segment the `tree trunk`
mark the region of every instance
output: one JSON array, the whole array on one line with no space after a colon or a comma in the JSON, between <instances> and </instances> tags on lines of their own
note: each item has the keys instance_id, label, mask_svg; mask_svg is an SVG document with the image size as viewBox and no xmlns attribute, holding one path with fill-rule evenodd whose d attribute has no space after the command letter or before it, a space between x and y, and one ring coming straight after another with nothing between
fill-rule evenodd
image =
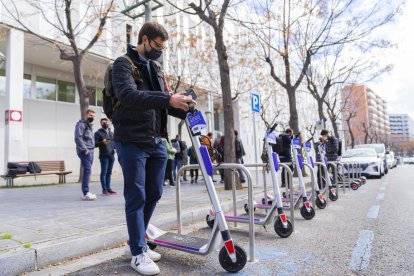
<instances>
[{"instance_id":1,"label":"tree trunk","mask_svg":"<svg viewBox=\"0 0 414 276\"><path fill-rule=\"evenodd\" d=\"M350 117L345 121L347 121L348 131L350 135L351 143L351 148L354 148L355 144L355 138L351 128L350 120L351 122L351 117Z\"/></svg>"},{"instance_id":2,"label":"tree trunk","mask_svg":"<svg viewBox=\"0 0 414 276\"><path fill-rule=\"evenodd\" d=\"M215 43L215 48L218 56L220 76L222 93L223 109L224 113L224 133L225 137L224 150L224 163L235 163L235 150L234 123L234 117L232 99L231 95L230 76L230 72L228 62L228 57L226 47L224 42L222 30L217 29L215 33L216 42ZM225 183L225 190L232 190L231 181L231 176L230 171L225 171L224 179Z\"/></svg>"},{"instance_id":3,"label":"tree trunk","mask_svg":"<svg viewBox=\"0 0 414 276\"><path fill-rule=\"evenodd\" d=\"M326 121L327 121L325 116L324 113L323 109L324 105L324 101L321 99L315 99L317 100L318 108L319 119L322 121L323 121L325 127L326 127L325 125Z\"/></svg>"},{"instance_id":4,"label":"tree trunk","mask_svg":"<svg viewBox=\"0 0 414 276\"><path fill-rule=\"evenodd\" d=\"M336 123L336 117L331 117L330 120L331 118L331 122L335 137L338 138L339 138L339 131L338 127Z\"/></svg>"},{"instance_id":5,"label":"tree trunk","mask_svg":"<svg viewBox=\"0 0 414 276\"><path fill-rule=\"evenodd\" d=\"M80 117L81 119L85 119L85 114L89 107L89 92L86 88L86 87L83 76L82 67L82 57L80 56L76 57L72 60L74 73L75 83L79 95L80 103ZM80 166L78 183L82 182L83 172L81 164Z\"/></svg>"},{"instance_id":6,"label":"tree trunk","mask_svg":"<svg viewBox=\"0 0 414 276\"><path fill-rule=\"evenodd\" d=\"M296 105L296 91L294 88L290 87L291 88L287 88L286 90L288 94L289 105L290 117L289 122L289 126L294 132L295 133L299 133L299 128L298 113Z\"/></svg>"}]
</instances>

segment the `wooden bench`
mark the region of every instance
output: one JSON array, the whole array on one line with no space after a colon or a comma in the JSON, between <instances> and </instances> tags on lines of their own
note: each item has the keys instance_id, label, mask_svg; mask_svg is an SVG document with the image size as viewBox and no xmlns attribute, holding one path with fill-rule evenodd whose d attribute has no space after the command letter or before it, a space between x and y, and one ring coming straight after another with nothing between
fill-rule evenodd
<instances>
[{"instance_id":1,"label":"wooden bench","mask_svg":"<svg viewBox=\"0 0 414 276\"><path fill-rule=\"evenodd\" d=\"M41 173L32 173L18 174L14 176L4 175L0 176L6 180L6 186L11 187L13 187L15 178L31 176L50 175L59 175L59 183L66 183L66 175L72 173L72 171L66 171L65 168L65 164L63 160L59 160L61 161L33 161L38 164L41 169ZM21 165L26 166L28 165L29 161L26 161L22 162L14 162L12 163L17 163Z\"/></svg>"}]
</instances>

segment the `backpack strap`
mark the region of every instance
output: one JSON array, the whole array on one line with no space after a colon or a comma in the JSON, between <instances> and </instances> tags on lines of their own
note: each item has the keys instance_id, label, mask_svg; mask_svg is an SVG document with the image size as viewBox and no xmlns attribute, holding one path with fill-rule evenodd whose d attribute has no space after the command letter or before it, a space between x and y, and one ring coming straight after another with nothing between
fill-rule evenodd
<instances>
[{"instance_id":1,"label":"backpack strap","mask_svg":"<svg viewBox=\"0 0 414 276\"><path fill-rule=\"evenodd\" d=\"M127 59L131 66L133 77L136 82L142 82L142 81L139 71L137 67L130 57L129 56L125 54L125 55L121 56L124 57L126 59Z\"/></svg>"}]
</instances>

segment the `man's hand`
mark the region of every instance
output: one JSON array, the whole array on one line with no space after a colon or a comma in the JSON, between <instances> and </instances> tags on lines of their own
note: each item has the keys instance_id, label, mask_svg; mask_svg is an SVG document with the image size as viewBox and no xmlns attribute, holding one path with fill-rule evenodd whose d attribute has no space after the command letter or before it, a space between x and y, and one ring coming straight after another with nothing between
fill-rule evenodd
<instances>
[{"instance_id":1,"label":"man's hand","mask_svg":"<svg viewBox=\"0 0 414 276\"><path fill-rule=\"evenodd\" d=\"M107 145L110 141L109 139L103 139L103 144Z\"/></svg>"},{"instance_id":2,"label":"man's hand","mask_svg":"<svg viewBox=\"0 0 414 276\"><path fill-rule=\"evenodd\" d=\"M170 106L176 108L181 109L188 112L189 108L188 104L192 103L195 104L197 103L190 97L183 95L186 93L184 92L178 92L180 93L173 94L170 99Z\"/></svg>"}]
</instances>

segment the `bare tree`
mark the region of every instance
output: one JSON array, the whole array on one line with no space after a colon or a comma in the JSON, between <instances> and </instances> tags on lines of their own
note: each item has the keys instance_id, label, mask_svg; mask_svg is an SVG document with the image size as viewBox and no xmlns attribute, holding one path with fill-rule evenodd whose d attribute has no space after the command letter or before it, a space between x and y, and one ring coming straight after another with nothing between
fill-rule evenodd
<instances>
[{"instance_id":1,"label":"bare tree","mask_svg":"<svg viewBox=\"0 0 414 276\"><path fill-rule=\"evenodd\" d=\"M348 128L348 132L350 136L351 143L350 144L351 148L354 148L355 146L355 136L354 136L351 124L351 120L356 117L356 112L353 112L351 111L347 113L347 117L345 119ZM348 146L348 143L347 144Z\"/></svg>"},{"instance_id":2,"label":"bare tree","mask_svg":"<svg viewBox=\"0 0 414 276\"><path fill-rule=\"evenodd\" d=\"M81 118L83 118L89 106L89 97L91 93L86 86L82 64L84 58L100 38L104 30L110 14L114 9L114 0L102 1L97 2L92 0L85 1L82 12L73 5L73 0L56 0L46 3L39 1L25 0L18 3L30 9L31 16L39 15L41 20L54 32L59 34L59 36L65 38L61 42L45 36L34 30L27 19L27 15L17 6L16 1L1 0L2 5L9 16L27 32L39 38L56 46L60 52L60 59L66 61L72 62L73 68L73 73L77 90L79 94ZM94 33L87 42L85 40L84 32L94 28L96 25Z\"/></svg>"},{"instance_id":3,"label":"bare tree","mask_svg":"<svg viewBox=\"0 0 414 276\"><path fill-rule=\"evenodd\" d=\"M208 24L214 30L215 45L214 45L217 55L220 75L223 106L224 117L225 137L226 137L224 161L230 163L235 161L234 125L234 116L231 91L230 70L228 59L228 54L225 41L225 31L224 27L226 18L230 4L230 0L216 1L220 3L213 3L214 1L205 0L204 2L200 0L197 4L191 1L183 8L178 7L174 2L167 0L168 3L180 11L190 14L197 15L199 19ZM229 173L225 173L225 189L231 189L231 178Z\"/></svg>"},{"instance_id":4,"label":"bare tree","mask_svg":"<svg viewBox=\"0 0 414 276\"><path fill-rule=\"evenodd\" d=\"M264 1L257 1L253 7L249 6L250 10L254 9L257 13L241 12L242 16L251 15L248 20L239 18L235 19L254 33L262 47L263 57L269 65L272 78L285 89L288 96L290 113L289 126L298 132L299 120L296 105L296 92L302 82L311 63L311 59L318 54L321 49L362 40L379 27L390 21L398 11L398 7L385 6L382 0L378 0L362 7L357 0L347 0L295 1L289 0L277 1L268 0Z\"/></svg>"}]
</instances>

